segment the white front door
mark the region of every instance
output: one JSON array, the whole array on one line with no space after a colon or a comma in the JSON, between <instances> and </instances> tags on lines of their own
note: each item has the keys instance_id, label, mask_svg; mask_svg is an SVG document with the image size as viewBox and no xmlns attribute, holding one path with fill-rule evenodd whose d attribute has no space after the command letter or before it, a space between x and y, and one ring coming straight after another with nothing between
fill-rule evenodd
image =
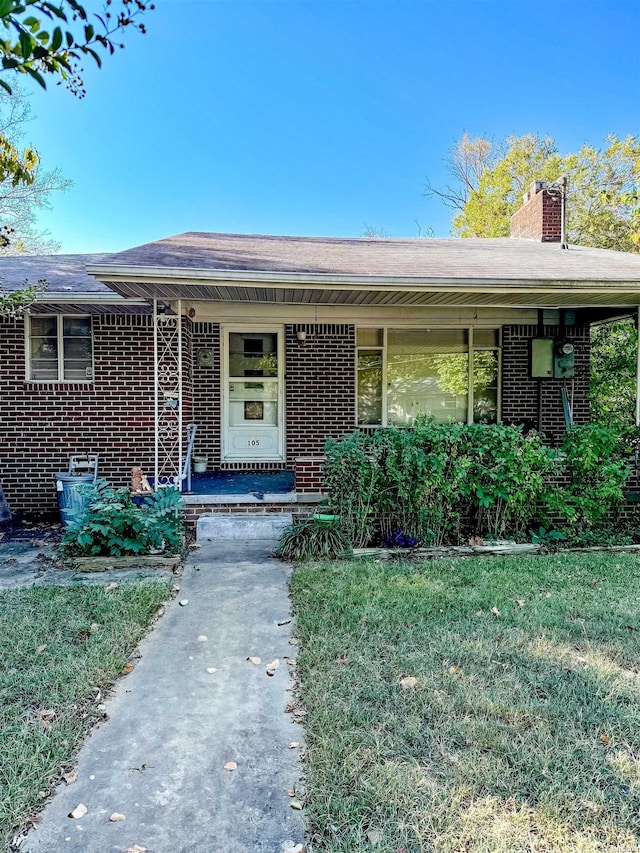
<instances>
[{"instance_id":1,"label":"white front door","mask_svg":"<svg viewBox=\"0 0 640 853\"><path fill-rule=\"evenodd\" d=\"M245 326L241 327L225 327L223 337L223 439L222 456L224 461L279 461L284 459L282 329L276 327Z\"/></svg>"}]
</instances>

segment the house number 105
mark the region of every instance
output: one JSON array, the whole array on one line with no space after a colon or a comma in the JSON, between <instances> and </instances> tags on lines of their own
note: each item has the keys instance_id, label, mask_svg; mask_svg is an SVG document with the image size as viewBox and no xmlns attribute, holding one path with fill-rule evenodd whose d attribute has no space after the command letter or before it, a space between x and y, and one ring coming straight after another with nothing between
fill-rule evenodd
<instances>
[{"instance_id":1,"label":"house number 105","mask_svg":"<svg viewBox=\"0 0 640 853\"><path fill-rule=\"evenodd\" d=\"M256 447L260 446L260 440L258 439L249 439L248 442L248 446L252 447Z\"/></svg>"}]
</instances>

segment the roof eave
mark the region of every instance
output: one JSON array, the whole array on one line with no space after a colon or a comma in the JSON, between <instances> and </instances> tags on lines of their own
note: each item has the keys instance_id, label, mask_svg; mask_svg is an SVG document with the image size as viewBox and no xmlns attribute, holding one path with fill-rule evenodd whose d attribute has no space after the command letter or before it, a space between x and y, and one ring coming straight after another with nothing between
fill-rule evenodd
<instances>
[{"instance_id":1,"label":"roof eave","mask_svg":"<svg viewBox=\"0 0 640 853\"><path fill-rule=\"evenodd\" d=\"M231 285L260 284L264 286L315 289L408 291L413 292L448 291L488 291L501 292L515 289L533 292L556 290L560 292L601 292L606 288L619 293L637 293L640 300L640 279L572 280L513 278L505 279L468 277L394 276L371 274L364 275L304 272L281 272L234 270L216 270L199 268L135 266L96 264L87 266L87 272L111 287L118 284L172 284L186 289L182 292L176 292L176 298L189 298L188 288L208 282ZM148 296L154 296L151 288Z\"/></svg>"},{"instance_id":2,"label":"roof eave","mask_svg":"<svg viewBox=\"0 0 640 853\"><path fill-rule=\"evenodd\" d=\"M148 300L143 298L127 298L116 292L101 292L49 291L46 290L36 296L36 302L51 303L98 304L121 304L125 303L129 305L135 304L148 305Z\"/></svg>"}]
</instances>

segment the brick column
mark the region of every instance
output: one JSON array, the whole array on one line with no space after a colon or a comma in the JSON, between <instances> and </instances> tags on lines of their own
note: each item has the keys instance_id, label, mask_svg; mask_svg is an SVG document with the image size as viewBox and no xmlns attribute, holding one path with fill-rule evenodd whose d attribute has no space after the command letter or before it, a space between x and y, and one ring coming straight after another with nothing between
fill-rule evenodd
<instances>
[{"instance_id":1,"label":"brick column","mask_svg":"<svg viewBox=\"0 0 640 853\"><path fill-rule=\"evenodd\" d=\"M294 467L296 458L322 456L327 438L339 438L354 430L356 425L355 326L345 324L309 324L305 325L286 325L285 330L286 370L286 438L288 467ZM306 332L306 341L298 341L296 334L301 328Z\"/></svg>"}]
</instances>

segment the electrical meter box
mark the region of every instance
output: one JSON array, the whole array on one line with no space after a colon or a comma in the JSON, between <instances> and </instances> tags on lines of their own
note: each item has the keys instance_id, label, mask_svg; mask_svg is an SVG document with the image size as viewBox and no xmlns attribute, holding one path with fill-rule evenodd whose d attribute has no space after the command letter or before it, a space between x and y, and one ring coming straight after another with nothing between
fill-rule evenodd
<instances>
[{"instance_id":1,"label":"electrical meter box","mask_svg":"<svg viewBox=\"0 0 640 853\"><path fill-rule=\"evenodd\" d=\"M550 338L535 338L531 340L530 355L531 378L553 378L554 374L554 341Z\"/></svg>"},{"instance_id":2,"label":"electrical meter box","mask_svg":"<svg viewBox=\"0 0 640 853\"><path fill-rule=\"evenodd\" d=\"M553 374L554 378L573 378L575 370L575 348L573 342L562 340L556 342L554 348L554 367Z\"/></svg>"}]
</instances>

